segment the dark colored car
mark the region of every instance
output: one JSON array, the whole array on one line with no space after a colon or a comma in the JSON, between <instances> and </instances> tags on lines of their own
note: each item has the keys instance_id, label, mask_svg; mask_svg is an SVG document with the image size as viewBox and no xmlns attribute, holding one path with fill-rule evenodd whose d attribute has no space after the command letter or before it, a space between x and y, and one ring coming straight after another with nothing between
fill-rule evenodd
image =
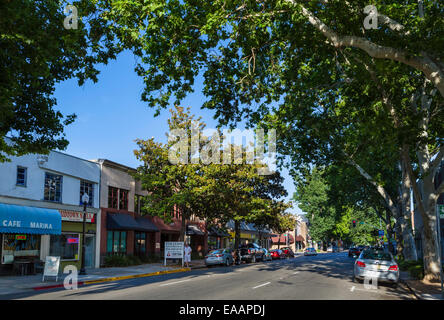
<instances>
[{"instance_id":1,"label":"dark colored car","mask_svg":"<svg viewBox=\"0 0 444 320\"><path fill-rule=\"evenodd\" d=\"M289 247L285 247L281 249L285 254L287 257L291 257L294 258L294 254L293 250Z\"/></svg>"},{"instance_id":2,"label":"dark colored car","mask_svg":"<svg viewBox=\"0 0 444 320\"><path fill-rule=\"evenodd\" d=\"M264 259L265 251L258 245L254 243L250 243L245 245L241 245L239 248L240 256L241 261L244 261L254 263L257 261L263 261Z\"/></svg>"},{"instance_id":3,"label":"dark colored car","mask_svg":"<svg viewBox=\"0 0 444 320\"><path fill-rule=\"evenodd\" d=\"M287 257L285 253L281 250L279 249L275 249L270 251L272 258L272 260L281 259L283 259Z\"/></svg>"},{"instance_id":4,"label":"dark colored car","mask_svg":"<svg viewBox=\"0 0 444 320\"><path fill-rule=\"evenodd\" d=\"M357 256L357 257L359 256L361 251L360 250L360 249L355 247L351 247L348 252L348 256L350 257Z\"/></svg>"}]
</instances>

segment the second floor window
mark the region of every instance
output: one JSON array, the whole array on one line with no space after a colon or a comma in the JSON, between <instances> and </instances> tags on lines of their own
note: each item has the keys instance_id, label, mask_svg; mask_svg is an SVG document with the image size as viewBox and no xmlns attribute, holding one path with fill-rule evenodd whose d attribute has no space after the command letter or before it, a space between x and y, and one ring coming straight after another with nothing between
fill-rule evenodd
<instances>
[{"instance_id":1,"label":"second floor window","mask_svg":"<svg viewBox=\"0 0 444 320\"><path fill-rule=\"evenodd\" d=\"M108 208L111 208L118 209L118 188L110 187L108 187Z\"/></svg>"},{"instance_id":2,"label":"second floor window","mask_svg":"<svg viewBox=\"0 0 444 320\"><path fill-rule=\"evenodd\" d=\"M86 193L89 197L89 201L87 205L91 207L93 206L94 189L94 185L91 183L82 180L80 183L80 204L83 205L82 198L83 194Z\"/></svg>"},{"instance_id":3,"label":"second floor window","mask_svg":"<svg viewBox=\"0 0 444 320\"><path fill-rule=\"evenodd\" d=\"M22 186L26 187L27 173L27 168L22 167L18 166L17 169L17 174L16 185L18 186Z\"/></svg>"},{"instance_id":4,"label":"second floor window","mask_svg":"<svg viewBox=\"0 0 444 320\"><path fill-rule=\"evenodd\" d=\"M128 210L128 195L129 191L128 190L120 189L119 192L119 209L126 210Z\"/></svg>"},{"instance_id":5,"label":"second floor window","mask_svg":"<svg viewBox=\"0 0 444 320\"><path fill-rule=\"evenodd\" d=\"M49 201L57 202L61 202L62 186L62 176L60 175L53 174L49 173L45 173L44 197L44 200Z\"/></svg>"}]
</instances>

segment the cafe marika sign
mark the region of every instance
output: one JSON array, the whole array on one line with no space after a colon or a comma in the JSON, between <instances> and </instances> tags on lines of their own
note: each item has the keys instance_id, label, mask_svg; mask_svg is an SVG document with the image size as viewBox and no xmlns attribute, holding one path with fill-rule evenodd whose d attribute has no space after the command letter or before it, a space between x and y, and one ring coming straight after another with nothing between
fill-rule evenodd
<instances>
[{"instance_id":1,"label":"cafe marika sign","mask_svg":"<svg viewBox=\"0 0 444 320\"><path fill-rule=\"evenodd\" d=\"M62 221L79 222L83 222L83 212L72 211L60 210ZM92 213L88 213L87 211L86 216L86 222L89 223L94 223L94 214Z\"/></svg>"}]
</instances>

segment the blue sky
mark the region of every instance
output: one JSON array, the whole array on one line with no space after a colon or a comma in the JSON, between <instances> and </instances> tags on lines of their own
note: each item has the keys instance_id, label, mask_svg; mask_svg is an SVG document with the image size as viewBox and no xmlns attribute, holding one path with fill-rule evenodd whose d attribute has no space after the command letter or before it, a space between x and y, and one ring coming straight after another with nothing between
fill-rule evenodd
<instances>
[{"instance_id":1,"label":"blue sky","mask_svg":"<svg viewBox=\"0 0 444 320\"><path fill-rule=\"evenodd\" d=\"M64 152L86 159L95 159L102 158L111 160L128 166L135 167L139 164L133 153L136 148L135 139L145 139L153 137L158 141L166 142L167 122L169 115L169 110L164 110L158 117L154 117L154 109L149 108L140 98L143 87L143 81L134 72L135 59L131 53L126 52L118 56L117 60L111 62L106 66L100 67L99 81L95 84L90 81L80 88L75 79L69 80L57 85L55 93L59 110L65 115L73 113L77 114L77 121L65 129L66 137L70 143L68 147ZM212 111L199 109L205 98L200 91L201 86L198 82L195 87L195 93L191 94L182 102L181 106L190 107L193 114L202 117L208 128L215 128L217 124ZM285 187L289 195L287 198L289 201L295 189L293 181L286 170L280 171L285 179ZM298 214L303 213L296 207L290 211Z\"/></svg>"}]
</instances>

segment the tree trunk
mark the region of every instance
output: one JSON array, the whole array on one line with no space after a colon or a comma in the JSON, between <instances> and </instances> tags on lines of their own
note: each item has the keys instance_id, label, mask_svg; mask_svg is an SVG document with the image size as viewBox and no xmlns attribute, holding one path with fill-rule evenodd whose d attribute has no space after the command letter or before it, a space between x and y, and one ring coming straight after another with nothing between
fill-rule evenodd
<instances>
[{"instance_id":1,"label":"tree trunk","mask_svg":"<svg viewBox=\"0 0 444 320\"><path fill-rule=\"evenodd\" d=\"M184 242L185 242L186 226L187 215L186 212L187 209L186 208L182 208L181 221L181 229L180 234L179 241Z\"/></svg>"},{"instance_id":2,"label":"tree trunk","mask_svg":"<svg viewBox=\"0 0 444 320\"><path fill-rule=\"evenodd\" d=\"M235 227L234 225L235 233L235 239L234 248L236 251L239 247L240 243L240 223L239 221L235 221Z\"/></svg>"}]
</instances>

